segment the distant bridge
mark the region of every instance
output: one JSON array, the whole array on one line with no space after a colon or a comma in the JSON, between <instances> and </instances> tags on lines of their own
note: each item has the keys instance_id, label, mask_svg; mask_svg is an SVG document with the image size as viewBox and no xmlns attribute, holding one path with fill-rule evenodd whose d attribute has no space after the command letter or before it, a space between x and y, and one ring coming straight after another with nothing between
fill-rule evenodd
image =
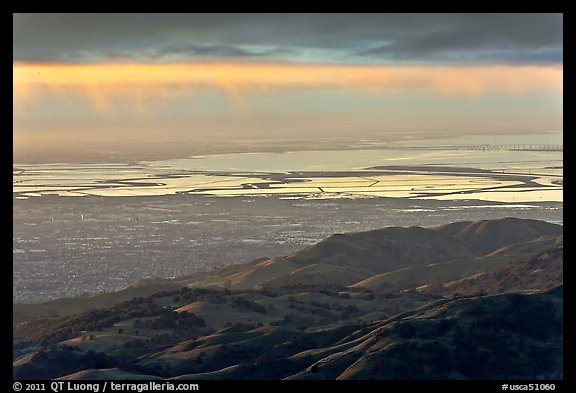
<instances>
[{"instance_id":1,"label":"distant bridge","mask_svg":"<svg viewBox=\"0 0 576 393\"><path fill-rule=\"evenodd\" d=\"M484 144L480 145L444 145L422 146L415 146L410 148L416 149L429 150L458 150L481 151L493 151L497 150L512 151L563 151L563 144Z\"/></svg>"}]
</instances>

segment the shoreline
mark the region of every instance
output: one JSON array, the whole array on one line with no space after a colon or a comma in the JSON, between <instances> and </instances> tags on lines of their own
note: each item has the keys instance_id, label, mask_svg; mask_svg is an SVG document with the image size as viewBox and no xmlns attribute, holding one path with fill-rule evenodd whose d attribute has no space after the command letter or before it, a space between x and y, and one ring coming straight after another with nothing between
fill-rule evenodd
<instances>
[{"instance_id":1,"label":"shoreline","mask_svg":"<svg viewBox=\"0 0 576 393\"><path fill-rule=\"evenodd\" d=\"M112 147L106 149L80 148L80 157L62 161L60 152L53 151L13 152L13 165L70 164L90 163L95 164L132 164L145 161L158 161L182 159L191 159L195 157L248 153L275 153L282 154L290 152L319 151L370 150L376 150L385 148L402 149L410 147L404 143L414 143L424 140L432 140L439 141L451 138L462 138L493 137L497 138L518 137L522 144L522 136L528 135L533 136L550 135L563 136L563 131L524 131L520 133L484 133L480 132L466 135L448 133L442 134L430 133L406 134L392 134L385 137L378 137L367 135L363 139L348 140L341 138L330 140L309 141L305 143L301 140L282 140L274 142L261 142L254 140L215 141L207 143L201 143L189 141L168 141L158 143L135 141L130 152L122 151ZM16 158L28 155L32 158ZM164 150L161 155L157 150Z\"/></svg>"}]
</instances>

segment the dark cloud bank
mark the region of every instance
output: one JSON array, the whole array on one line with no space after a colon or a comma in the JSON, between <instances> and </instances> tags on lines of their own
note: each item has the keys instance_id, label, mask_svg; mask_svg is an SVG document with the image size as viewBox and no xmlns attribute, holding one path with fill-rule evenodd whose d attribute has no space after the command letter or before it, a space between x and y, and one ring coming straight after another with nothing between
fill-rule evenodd
<instances>
[{"instance_id":1,"label":"dark cloud bank","mask_svg":"<svg viewBox=\"0 0 576 393\"><path fill-rule=\"evenodd\" d=\"M356 63L416 62L468 63L563 63L563 14L557 14L15 14L13 20L13 61L103 62L120 60L159 62L234 59L239 60Z\"/></svg>"}]
</instances>

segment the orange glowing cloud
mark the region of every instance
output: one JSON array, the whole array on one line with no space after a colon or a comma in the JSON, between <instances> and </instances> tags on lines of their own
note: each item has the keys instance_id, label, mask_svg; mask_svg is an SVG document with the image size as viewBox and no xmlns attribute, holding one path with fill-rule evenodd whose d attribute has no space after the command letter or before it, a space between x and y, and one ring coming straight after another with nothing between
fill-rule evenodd
<instances>
[{"instance_id":1,"label":"orange glowing cloud","mask_svg":"<svg viewBox=\"0 0 576 393\"><path fill-rule=\"evenodd\" d=\"M219 63L171 64L89 64L77 65L16 63L13 67L13 97L15 110L50 95L56 95L63 98L79 95L89 99L95 111L105 113L113 112L117 101L128 102L135 111L145 111L145 99L174 99L193 92L205 89L218 89L226 92L235 101L254 93L272 93L291 90L332 89L353 90L373 93L396 94L480 95L493 93L522 94L539 92L552 93L562 93L563 68L559 66L406 66L330 65Z\"/></svg>"}]
</instances>

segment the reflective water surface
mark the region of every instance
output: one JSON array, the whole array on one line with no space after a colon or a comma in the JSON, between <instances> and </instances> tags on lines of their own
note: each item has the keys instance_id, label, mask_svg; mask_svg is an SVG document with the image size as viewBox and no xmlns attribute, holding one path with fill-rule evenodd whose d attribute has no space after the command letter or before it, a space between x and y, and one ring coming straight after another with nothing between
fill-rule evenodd
<instances>
[{"instance_id":1,"label":"reflective water surface","mask_svg":"<svg viewBox=\"0 0 576 393\"><path fill-rule=\"evenodd\" d=\"M449 140L435 139L435 145L430 141L412 142L412 148L406 141L382 148L366 150L306 151L279 153L240 153L132 163L96 164L15 164L13 168L13 193L19 199L48 195L71 196L144 196L180 194L214 195L221 196L273 195L295 198L358 198L381 197L450 200L474 199L506 202L563 201L563 151L533 151L498 149L463 149L461 145L465 140ZM475 137L469 140L478 144L479 138ZM434 145L442 148L434 151Z\"/></svg>"}]
</instances>

